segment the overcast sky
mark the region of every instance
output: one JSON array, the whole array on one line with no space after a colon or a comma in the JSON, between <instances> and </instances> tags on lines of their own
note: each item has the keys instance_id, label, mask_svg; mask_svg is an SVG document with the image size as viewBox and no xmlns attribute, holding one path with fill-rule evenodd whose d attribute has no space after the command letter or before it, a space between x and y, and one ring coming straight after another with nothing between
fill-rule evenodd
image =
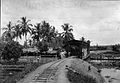
<instances>
[{"instance_id":1,"label":"overcast sky","mask_svg":"<svg viewBox=\"0 0 120 83\"><path fill-rule=\"evenodd\" d=\"M34 23L40 22L43 20L45 20L51 24L51 25L55 26L58 31L62 31L61 25L64 23L70 23L73 27L73 33L76 39L80 39L83 36L87 39L91 40L94 45L98 43L99 44L101 45L114 44L120 43L120 1L115 0L117 1L108 0L104 1L105 0L2 0L2 27L6 26L6 24L10 21L12 21L14 23L19 19L24 16L31 20L31 23L36 24Z\"/></svg>"}]
</instances>

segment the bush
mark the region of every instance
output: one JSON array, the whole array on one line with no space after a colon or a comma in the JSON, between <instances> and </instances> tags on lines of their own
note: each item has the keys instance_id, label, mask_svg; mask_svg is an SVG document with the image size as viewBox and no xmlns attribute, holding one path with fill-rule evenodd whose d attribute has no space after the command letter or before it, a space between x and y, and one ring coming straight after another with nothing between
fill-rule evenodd
<instances>
[{"instance_id":1,"label":"bush","mask_svg":"<svg viewBox=\"0 0 120 83\"><path fill-rule=\"evenodd\" d=\"M48 51L48 47L47 43L38 42L36 45L37 47L40 51L41 52Z\"/></svg>"},{"instance_id":2,"label":"bush","mask_svg":"<svg viewBox=\"0 0 120 83\"><path fill-rule=\"evenodd\" d=\"M80 74L76 72L71 71L73 70L68 70L67 75L67 77L71 83L97 83L95 79L94 78L87 75Z\"/></svg>"},{"instance_id":3,"label":"bush","mask_svg":"<svg viewBox=\"0 0 120 83\"><path fill-rule=\"evenodd\" d=\"M21 56L22 52L22 47L18 42L12 41L10 42L8 42L4 48L1 56L3 57L1 58L8 61L12 61L13 59L13 62L17 62L19 57Z\"/></svg>"}]
</instances>

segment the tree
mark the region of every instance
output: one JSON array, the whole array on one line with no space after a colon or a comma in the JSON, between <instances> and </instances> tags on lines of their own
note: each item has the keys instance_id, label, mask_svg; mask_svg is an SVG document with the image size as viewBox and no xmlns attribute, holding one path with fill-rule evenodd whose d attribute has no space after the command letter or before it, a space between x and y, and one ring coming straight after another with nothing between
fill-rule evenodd
<instances>
[{"instance_id":1,"label":"tree","mask_svg":"<svg viewBox=\"0 0 120 83\"><path fill-rule=\"evenodd\" d=\"M21 56L22 52L22 47L19 43L14 41L11 41L7 43L3 50L2 55L2 59L9 61L11 61L13 59L14 62L18 61L18 58Z\"/></svg>"},{"instance_id":2,"label":"tree","mask_svg":"<svg viewBox=\"0 0 120 83\"><path fill-rule=\"evenodd\" d=\"M41 24L41 37L43 42L47 43L48 46L50 46L50 44L52 41L52 40L55 36L55 27L51 26L50 25L50 24L45 21L44 20Z\"/></svg>"},{"instance_id":3,"label":"tree","mask_svg":"<svg viewBox=\"0 0 120 83\"><path fill-rule=\"evenodd\" d=\"M31 20L27 20L27 18L26 17L22 17L21 20L19 20L17 21L21 24L19 24L20 26L22 35L25 36L25 40L27 41L27 33L30 33L31 35L31 29L32 31L31 26L33 25L28 22Z\"/></svg>"},{"instance_id":4,"label":"tree","mask_svg":"<svg viewBox=\"0 0 120 83\"><path fill-rule=\"evenodd\" d=\"M37 24L33 26L36 28L32 29L32 36L33 40L37 40L37 42L40 41L41 35L41 23L37 23Z\"/></svg>"},{"instance_id":5,"label":"tree","mask_svg":"<svg viewBox=\"0 0 120 83\"><path fill-rule=\"evenodd\" d=\"M37 43L39 44L37 44L40 49L44 48L47 49L47 47L50 47L54 44L52 44L57 34L55 30L55 27L50 25L50 24L45 21L40 22L42 23L37 23L34 27L34 29L32 31L32 38L33 40L37 40Z\"/></svg>"},{"instance_id":6,"label":"tree","mask_svg":"<svg viewBox=\"0 0 120 83\"><path fill-rule=\"evenodd\" d=\"M55 38L56 38L57 34L55 30L55 27L53 26L51 26L49 30L49 32L47 37L47 41L50 45Z\"/></svg>"},{"instance_id":7,"label":"tree","mask_svg":"<svg viewBox=\"0 0 120 83\"><path fill-rule=\"evenodd\" d=\"M44 41L45 39L47 42L48 38L47 37L49 36L50 28L51 28L50 24L45 21L42 21L41 28L42 35L41 33L41 35Z\"/></svg>"},{"instance_id":8,"label":"tree","mask_svg":"<svg viewBox=\"0 0 120 83\"><path fill-rule=\"evenodd\" d=\"M62 33L55 32L56 34L55 38L55 42L54 46L56 47L53 48L57 49L61 48L63 45L63 38L61 34Z\"/></svg>"},{"instance_id":9,"label":"tree","mask_svg":"<svg viewBox=\"0 0 120 83\"><path fill-rule=\"evenodd\" d=\"M66 22L63 26L62 24L62 27L64 31L62 34L63 39L63 43L67 43L66 42L74 39L74 37L71 31L73 31L72 26L67 23Z\"/></svg>"},{"instance_id":10,"label":"tree","mask_svg":"<svg viewBox=\"0 0 120 83\"><path fill-rule=\"evenodd\" d=\"M48 50L48 46L46 42L39 42L41 41L37 42L37 46L40 52L43 52Z\"/></svg>"},{"instance_id":11,"label":"tree","mask_svg":"<svg viewBox=\"0 0 120 83\"><path fill-rule=\"evenodd\" d=\"M5 30L5 31L2 36L5 41L11 41L14 37L15 39L15 33L13 29L13 27L11 21L9 21L9 24L8 22L7 27L4 27L3 30Z\"/></svg>"},{"instance_id":12,"label":"tree","mask_svg":"<svg viewBox=\"0 0 120 83\"><path fill-rule=\"evenodd\" d=\"M14 27L16 40L17 41L19 37L21 40L22 36L21 38L22 33L21 30L20 25L15 25Z\"/></svg>"},{"instance_id":13,"label":"tree","mask_svg":"<svg viewBox=\"0 0 120 83\"><path fill-rule=\"evenodd\" d=\"M4 49L4 47L5 47L7 42L4 42L1 36L0 39L0 58L1 60L1 55Z\"/></svg>"},{"instance_id":14,"label":"tree","mask_svg":"<svg viewBox=\"0 0 120 83\"><path fill-rule=\"evenodd\" d=\"M83 37L80 39L83 41L85 41L85 38Z\"/></svg>"},{"instance_id":15,"label":"tree","mask_svg":"<svg viewBox=\"0 0 120 83\"><path fill-rule=\"evenodd\" d=\"M29 42L29 46L32 46L32 40L30 38Z\"/></svg>"}]
</instances>

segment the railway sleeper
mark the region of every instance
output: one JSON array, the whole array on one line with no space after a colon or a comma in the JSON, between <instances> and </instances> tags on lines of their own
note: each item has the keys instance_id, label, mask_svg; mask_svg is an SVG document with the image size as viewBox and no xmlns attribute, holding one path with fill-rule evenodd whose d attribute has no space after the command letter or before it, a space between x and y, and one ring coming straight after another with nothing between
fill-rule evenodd
<instances>
[{"instance_id":1,"label":"railway sleeper","mask_svg":"<svg viewBox=\"0 0 120 83\"><path fill-rule=\"evenodd\" d=\"M42 78L46 78L50 75L48 74L46 75L44 75L37 77L37 79Z\"/></svg>"},{"instance_id":2,"label":"railway sleeper","mask_svg":"<svg viewBox=\"0 0 120 83\"><path fill-rule=\"evenodd\" d=\"M38 79L34 79L33 82L44 82L48 79L46 78L38 78L40 79L36 78Z\"/></svg>"}]
</instances>

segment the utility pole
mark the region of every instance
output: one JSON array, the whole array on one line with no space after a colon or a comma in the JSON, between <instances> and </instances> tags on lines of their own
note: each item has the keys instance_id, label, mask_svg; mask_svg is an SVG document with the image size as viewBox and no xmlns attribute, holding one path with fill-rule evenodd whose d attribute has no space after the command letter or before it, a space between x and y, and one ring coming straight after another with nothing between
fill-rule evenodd
<instances>
[{"instance_id":1,"label":"utility pole","mask_svg":"<svg viewBox=\"0 0 120 83\"><path fill-rule=\"evenodd\" d=\"M0 38L1 36L1 22L2 24L1 19L2 15L1 17L2 12L1 14L1 9L2 5L1 7L2 3L1 5L1 0L0 1Z\"/></svg>"}]
</instances>

